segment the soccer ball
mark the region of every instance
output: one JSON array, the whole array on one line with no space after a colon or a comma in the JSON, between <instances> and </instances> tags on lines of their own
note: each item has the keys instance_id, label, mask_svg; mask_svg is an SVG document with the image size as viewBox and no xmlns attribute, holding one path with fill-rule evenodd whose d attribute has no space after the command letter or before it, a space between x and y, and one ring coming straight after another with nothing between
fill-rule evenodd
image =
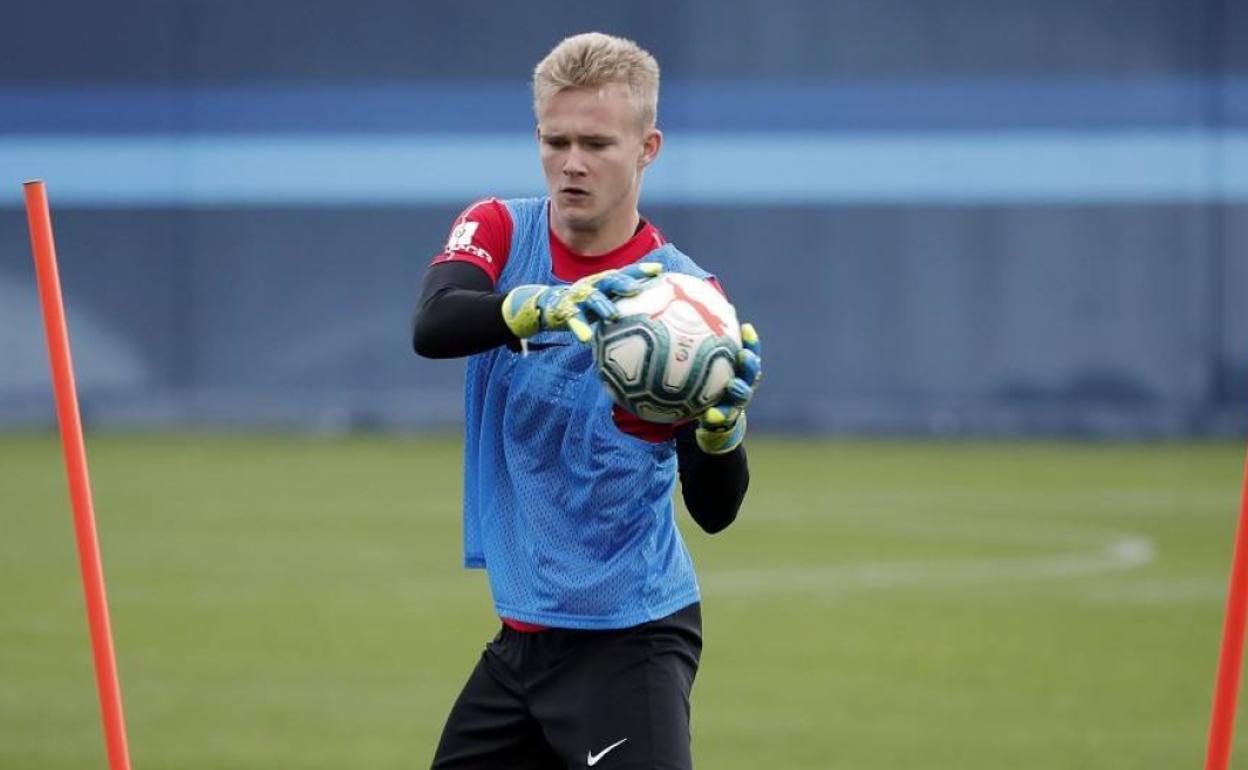
<instances>
[{"instance_id":1,"label":"soccer ball","mask_svg":"<svg viewBox=\"0 0 1248 770\"><path fill-rule=\"evenodd\" d=\"M673 423L693 417L718 401L734 376L736 358L742 344L735 309L713 285L701 279L679 273L665 273L647 280L640 294L616 300L619 319L596 324L591 348L599 374L615 404L650 422Z\"/></svg>"}]
</instances>

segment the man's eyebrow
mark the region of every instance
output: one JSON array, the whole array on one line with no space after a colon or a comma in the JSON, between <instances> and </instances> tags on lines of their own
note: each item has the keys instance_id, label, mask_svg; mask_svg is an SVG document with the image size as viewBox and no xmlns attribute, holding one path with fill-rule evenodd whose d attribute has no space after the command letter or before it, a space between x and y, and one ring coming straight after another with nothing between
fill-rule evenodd
<instances>
[{"instance_id":1,"label":"man's eyebrow","mask_svg":"<svg viewBox=\"0 0 1248 770\"><path fill-rule=\"evenodd\" d=\"M571 136L579 141L615 141L616 137L609 134L589 134L575 135ZM541 131L539 128L539 137L544 140L554 139L565 140L571 137L567 134L555 131Z\"/></svg>"}]
</instances>

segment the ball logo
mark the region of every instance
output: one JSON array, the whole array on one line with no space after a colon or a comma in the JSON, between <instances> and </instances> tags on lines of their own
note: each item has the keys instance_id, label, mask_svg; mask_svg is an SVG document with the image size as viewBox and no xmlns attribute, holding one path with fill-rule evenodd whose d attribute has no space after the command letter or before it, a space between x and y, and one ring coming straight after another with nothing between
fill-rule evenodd
<instances>
[{"instance_id":1,"label":"ball logo","mask_svg":"<svg viewBox=\"0 0 1248 770\"><path fill-rule=\"evenodd\" d=\"M653 319L658 318L677 302L683 302L691 306L707 326L718 336L724 335L726 326L722 319L708 308L705 304L689 295L681 286L665 277L665 281L673 290L673 296L664 307L649 316Z\"/></svg>"}]
</instances>

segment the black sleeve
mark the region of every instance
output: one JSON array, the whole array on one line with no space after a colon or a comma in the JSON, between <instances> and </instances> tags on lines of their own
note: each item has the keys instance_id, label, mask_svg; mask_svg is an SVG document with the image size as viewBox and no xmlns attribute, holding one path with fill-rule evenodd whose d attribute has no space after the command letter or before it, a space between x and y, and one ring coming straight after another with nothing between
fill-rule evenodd
<instances>
[{"instance_id":1,"label":"black sleeve","mask_svg":"<svg viewBox=\"0 0 1248 770\"><path fill-rule=\"evenodd\" d=\"M493 291L493 281L483 269L470 263L452 261L431 265L426 271L421 294L413 317L412 340L415 353L428 358L449 358L466 356L507 344L515 345L518 341L503 321L501 310L504 295Z\"/></svg>"},{"instance_id":2,"label":"black sleeve","mask_svg":"<svg viewBox=\"0 0 1248 770\"><path fill-rule=\"evenodd\" d=\"M749 470L744 444L728 453L720 455L705 454L697 445L695 435L696 424L690 423L677 428L675 435L683 501L691 516L705 532L714 534L728 527L735 519L749 485Z\"/></svg>"}]
</instances>

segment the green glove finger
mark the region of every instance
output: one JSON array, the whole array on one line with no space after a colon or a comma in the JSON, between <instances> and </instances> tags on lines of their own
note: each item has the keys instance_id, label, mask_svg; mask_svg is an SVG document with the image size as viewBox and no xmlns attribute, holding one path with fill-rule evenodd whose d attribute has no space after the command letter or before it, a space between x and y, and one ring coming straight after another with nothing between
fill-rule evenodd
<instances>
[{"instance_id":1,"label":"green glove finger","mask_svg":"<svg viewBox=\"0 0 1248 770\"><path fill-rule=\"evenodd\" d=\"M761 359L753 350L743 349L738 354L735 370L738 378L742 380L748 385L753 385L762 377L761 364Z\"/></svg>"},{"instance_id":2,"label":"green glove finger","mask_svg":"<svg viewBox=\"0 0 1248 770\"><path fill-rule=\"evenodd\" d=\"M744 323L740 325L740 332L744 349L745 348L761 358L761 341L755 327L750 323Z\"/></svg>"},{"instance_id":3,"label":"green glove finger","mask_svg":"<svg viewBox=\"0 0 1248 770\"><path fill-rule=\"evenodd\" d=\"M634 296L640 293L648 284L650 277L646 276L639 278L623 270L617 270L607 275L597 282L597 288L605 294L613 298Z\"/></svg>"},{"instance_id":4,"label":"green glove finger","mask_svg":"<svg viewBox=\"0 0 1248 770\"><path fill-rule=\"evenodd\" d=\"M566 321L566 325L570 332L582 343L588 343L592 338L592 329L584 313L578 312Z\"/></svg>"},{"instance_id":5,"label":"green glove finger","mask_svg":"<svg viewBox=\"0 0 1248 770\"><path fill-rule=\"evenodd\" d=\"M700 422L704 425L711 428L715 428L729 424L741 413L741 409L722 402L707 409L703 414Z\"/></svg>"},{"instance_id":6,"label":"green glove finger","mask_svg":"<svg viewBox=\"0 0 1248 770\"><path fill-rule=\"evenodd\" d=\"M663 268L661 263L651 262L641 262L622 268L618 272L625 276L639 281L643 279L653 277L658 275L662 272Z\"/></svg>"},{"instance_id":7,"label":"green glove finger","mask_svg":"<svg viewBox=\"0 0 1248 770\"><path fill-rule=\"evenodd\" d=\"M743 408L749 404L753 396L753 389L744 379L736 378L729 385L721 401L720 406L727 405L732 407Z\"/></svg>"},{"instance_id":8,"label":"green glove finger","mask_svg":"<svg viewBox=\"0 0 1248 770\"><path fill-rule=\"evenodd\" d=\"M605 294L600 291L594 291L581 303L581 307L586 310L599 320L613 320L617 318L619 314L615 305Z\"/></svg>"}]
</instances>

